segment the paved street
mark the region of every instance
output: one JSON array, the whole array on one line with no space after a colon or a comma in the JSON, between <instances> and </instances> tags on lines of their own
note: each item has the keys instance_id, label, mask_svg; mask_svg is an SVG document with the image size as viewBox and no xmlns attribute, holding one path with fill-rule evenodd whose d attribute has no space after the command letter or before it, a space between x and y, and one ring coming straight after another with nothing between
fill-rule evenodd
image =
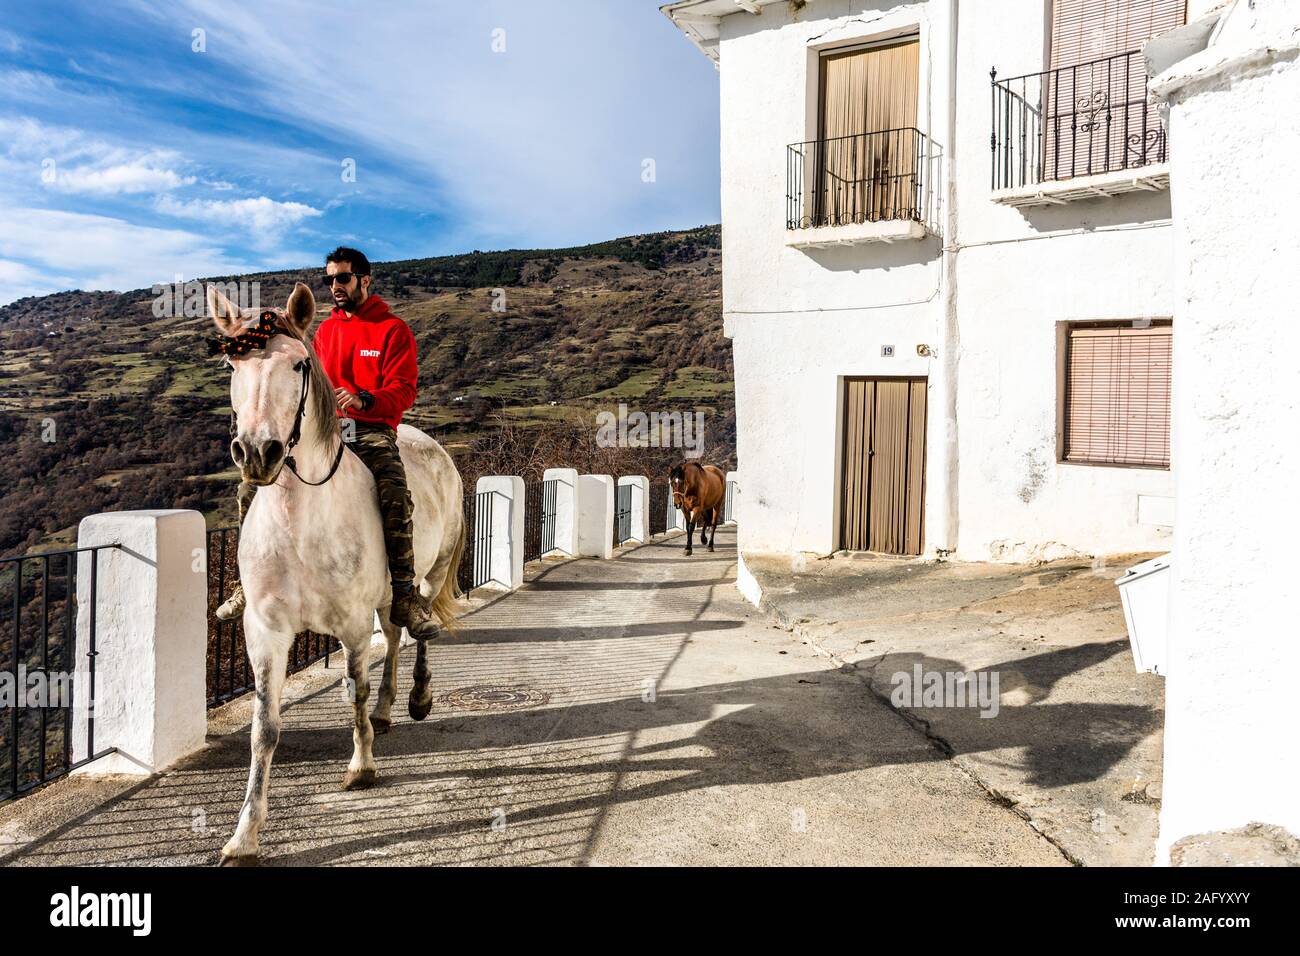
<instances>
[{"instance_id":1,"label":"paved street","mask_svg":"<svg viewBox=\"0 0 1300 956\"><path fill-rule=\"evenodd\" d=\"M350 750L350 715L339 688L340 662L295 676L272 774L270 817L262 836L264 865L465 864L997 864L1066 865L1062 854L1005 805L991 798L933 744L850 674L745 603L735 591L735 533L720 533L717 553L683 557L681 536L631 550L613 561L581 560L537 564L525 589L484 603L465 618L465 629L433 652L435 708L426 722L412 723L404 712L414 649L404 650L394 726L374 744L382 781L374 790L346 793L339 786ZM0 813L0 862L12 864L208 864L233 828L248 771L248 702L215 713L207 750L158 778L126 785L76 780L63 782Z\"/></svg>"}]
</instances>

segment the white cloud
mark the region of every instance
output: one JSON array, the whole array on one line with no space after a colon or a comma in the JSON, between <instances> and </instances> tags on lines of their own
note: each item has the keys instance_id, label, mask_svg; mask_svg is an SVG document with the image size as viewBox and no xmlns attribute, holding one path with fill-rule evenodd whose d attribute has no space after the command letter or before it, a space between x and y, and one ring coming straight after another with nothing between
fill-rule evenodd
<instances>
[{"instance_id":1,"label":"white cloud","mask_svg":"<svg viewBox=\"0 0 1300 956\"><path fill-rule=\"evenodd\" d=\"M197 178L182 171L187 164L183 156L174 150L140 150L99 139L74 128L43 123L30 117L0 117L0 168L7 174L63 193L102 196L159 193L195 184Z\"/></svg>"},{"instance_id":2,"label":"white cloud","mask_svg":"<svg viewBox=\"0 0 1300 956\"><path fill-rule=\"evenodd\" d=\"M154 205L159 212L180 218L237 228L249 233L254 242L260 245L277 243L284 232L305 219L320 216L322 211L308 205L296 202L279 202L265 196L234 200L179 200L163 194Z\"/></svg>"},{"instance_id":3,"label":"white cloud","mask_svg":"<svg viewBox=\"0 0 1300 956\"><path fill-rule=\"evenodd\" d=\"M442 3L406 3L344 39L313 0L285 0L244 11L222 0L176 0L165 13L140 0L137 8L171 20L177 8L208 28L208 54L251 108L272 116L312 117L339 142L355 144L360 189L379 157L424 194L433 182L448 207L442 238L458 230L483 242L564 242L715 220L717 199L716 166L701 158L716 141L716 73L649 2L644 6L598 0L574 0L558 5L522 1L457 5L453 16ZM328 50L348 57L347 83L338 84L336 57L303 55L310 50ZM656 159L658 182L642 182L642 160ZM493 52L493 30L504 30L505 52ZM321 89L330 90L328 110L322 112Z\"/></svg>"},{"instance_id":4,"label":"white cloud","mask_svg":"<svg viewBox=\"0 0 1300 956\"><path fill-rule=\"evenodd\" d=\"M149 193L160 193L195 183L195 176L184 176L171 169L158 166L147 156L129 162L112 165L103 168L79 167L67 170L56 170L57 176L54 185L67 192L105 195Z\"/></svg>"},{"instance_id":5,"label":"white cloud","mask_svg":"<svg viewBox=\"0 0 1300 956\"><path fill-rule=\"evenodd\" d=\"M172 280L179 273L191 278L299 265L317 259L287 243L295 226L322 215L322 211L302 202L279 202L268 197L209 199L203 195L230 195L238 186L223 180L208 181L204 170L173 149L142 151L133 145L100 138L69 126L44 123L30 117L0 117L0 258L0 303L68 288L127 290ZM157 220L160 215L195 224L177 229ZM67 201L93 200L93 211L66 205Z\"/></svg>"},{"instance_id":6,"label":"white cloud","mask_svg":"<svg viewBox=\"0 0 1300 956\"><path fill-rule=\"evenodd\" d=\"M23 208L7 210L0 218L0 261L7 261L6 273L0 273L0 302L10 301L23 295L72 287L87 289L123 291L173 281L176 275L193 278L258 271L259 264L230 258L225 251L205 237L187 231L143 226L110 217L44 209ZM12 289L4 275L15 281Z\"/></svg>"}]
</instances>

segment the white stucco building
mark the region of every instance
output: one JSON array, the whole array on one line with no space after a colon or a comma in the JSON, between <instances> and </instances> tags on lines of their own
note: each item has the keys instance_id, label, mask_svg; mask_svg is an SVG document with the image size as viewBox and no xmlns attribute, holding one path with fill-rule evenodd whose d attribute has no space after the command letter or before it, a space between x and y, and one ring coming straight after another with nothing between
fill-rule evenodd
<instances>
[{"instance_id":1,"label":"white stucco building","mask_svg":"<svg viewBox=\"0 0 1300 956\"><path fill-rule=\"evenodd\" d=\"M1300 213L1300 0L1018 0L899 3L877 0L681 0L662 9L721 69L724 315L735 352L739 459L738 530L742 552L830 551L845 548L1000 559L1172 549L1164 778L1158 863L1296 863L1300 772L1286 733L1294 721L1289 684L1300 663L1291 617L1299 588L1289 552L1300 528L1292 489L1300 470L1300 326L1292 319L1300 293L1294 226Z\"/></svg>"},{"instance_id":2,"label":"white stucco building","mask_svg":"<svg viewBox=\"0 0 1300 956\"><path fill-rule=\"evenodd\" d=\"M959 4L954 0L681 0L662 9L720 70L724 315L735 358L739 469L738 530L742 552L828 552L843 549L1008 560L1169 549L1175 474L1171 467L1170 376L1174 305L1168 143L1157 107L1147 103L1142 45L1186 20L1184 0L1015 0Z\"/></svg>"},{"instance_id":3,"label":"white stucco building","mask_svg":"<svg viewBox=\"0 0 1300 956\"><path fill-rule=\"evenodd\" d=\"M1294 610L1300 594L1292 551L1300 526L1294 491L1300 466L1300 326L1294 321L1300 286L1295 224L1300 213L1300 120L1300 0L1238 0L1150 46L1151 92L1168 105L1173 151L1171 175L1175 233L1175 319L1180 337L1175 363L1174 420L1179 439L1178 516L1172 573L1163 793L1158 861L1179 864L1300 863L1300 764L1290 737L1295 726L1294 676L1300 669Z\"/></svg>"}]
</instances>

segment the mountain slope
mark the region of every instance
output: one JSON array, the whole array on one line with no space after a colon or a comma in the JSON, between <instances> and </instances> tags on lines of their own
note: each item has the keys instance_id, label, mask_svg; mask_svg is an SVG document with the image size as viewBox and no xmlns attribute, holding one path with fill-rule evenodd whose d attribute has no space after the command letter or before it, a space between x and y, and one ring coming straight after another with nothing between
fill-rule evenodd
<instances>
[{"instance_id":1,"label":"mountain slope","mask_svg":"<svg viewBox=\"0 0 1300 956\"><path fill-rule=\"evenodd\" d=\"M412 327L419 345L420 397L406 419L442 440L462 460L483 437L508 424L512 435L560 422L568 427L571 455L578 456L597 410L624 403L643 410L705 410L710 422L710 454L724 460L734 457L731 349L721 332L719 227L711 226L558 250L509 250L375 264L375 288ZM74 292L24 299L0 309L0 488L0 554L70 540L80 517L93 511L149 507L194 507L221 521L230 520L234 477L227 453L228 374L219 361L207 358L204 339L214 331L206 317L156 318L151 289L124 293ZM262 304L282 306L295 281L306 281L326 307L321 268L212 279L257 282Z\"/></svg>"}]
</instances>

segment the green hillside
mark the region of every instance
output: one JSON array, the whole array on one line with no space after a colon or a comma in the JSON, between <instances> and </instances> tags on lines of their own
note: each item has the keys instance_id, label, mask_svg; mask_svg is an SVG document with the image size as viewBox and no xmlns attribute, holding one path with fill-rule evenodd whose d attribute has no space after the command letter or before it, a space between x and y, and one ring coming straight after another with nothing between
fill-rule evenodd
<instances>
[{"instance_id":1,"label":"green hillside","mask_svg":"<svg viewBox=\"0 0 1300 956\"><path fill-rule=\"evenodd\" d=\"M406 419L444 442L472 478L476 446L503 432L516 442L548 428L568 437L548 443L547 457L583 457L596 411L623 403L645 410L705 410L712 456L734 459L734 416L730 344L722 336L719 227L711 226L558 250L513 250L375 264L375 288L412 327L419 346L420 398ZM0 309L0 481L0 555L68 539L77 519L92 511L147 507L195 507L221 521L230 520L234 475L227 453L228 376L220 362L206 357L204 338L213 332L207 318L155 318L151 289L124 293L74 292L24 299ZM258 281L263 304L282 305L295 281L307 281L326 305L318 268L212 279Z\"/></svg>"}]
</instances>

